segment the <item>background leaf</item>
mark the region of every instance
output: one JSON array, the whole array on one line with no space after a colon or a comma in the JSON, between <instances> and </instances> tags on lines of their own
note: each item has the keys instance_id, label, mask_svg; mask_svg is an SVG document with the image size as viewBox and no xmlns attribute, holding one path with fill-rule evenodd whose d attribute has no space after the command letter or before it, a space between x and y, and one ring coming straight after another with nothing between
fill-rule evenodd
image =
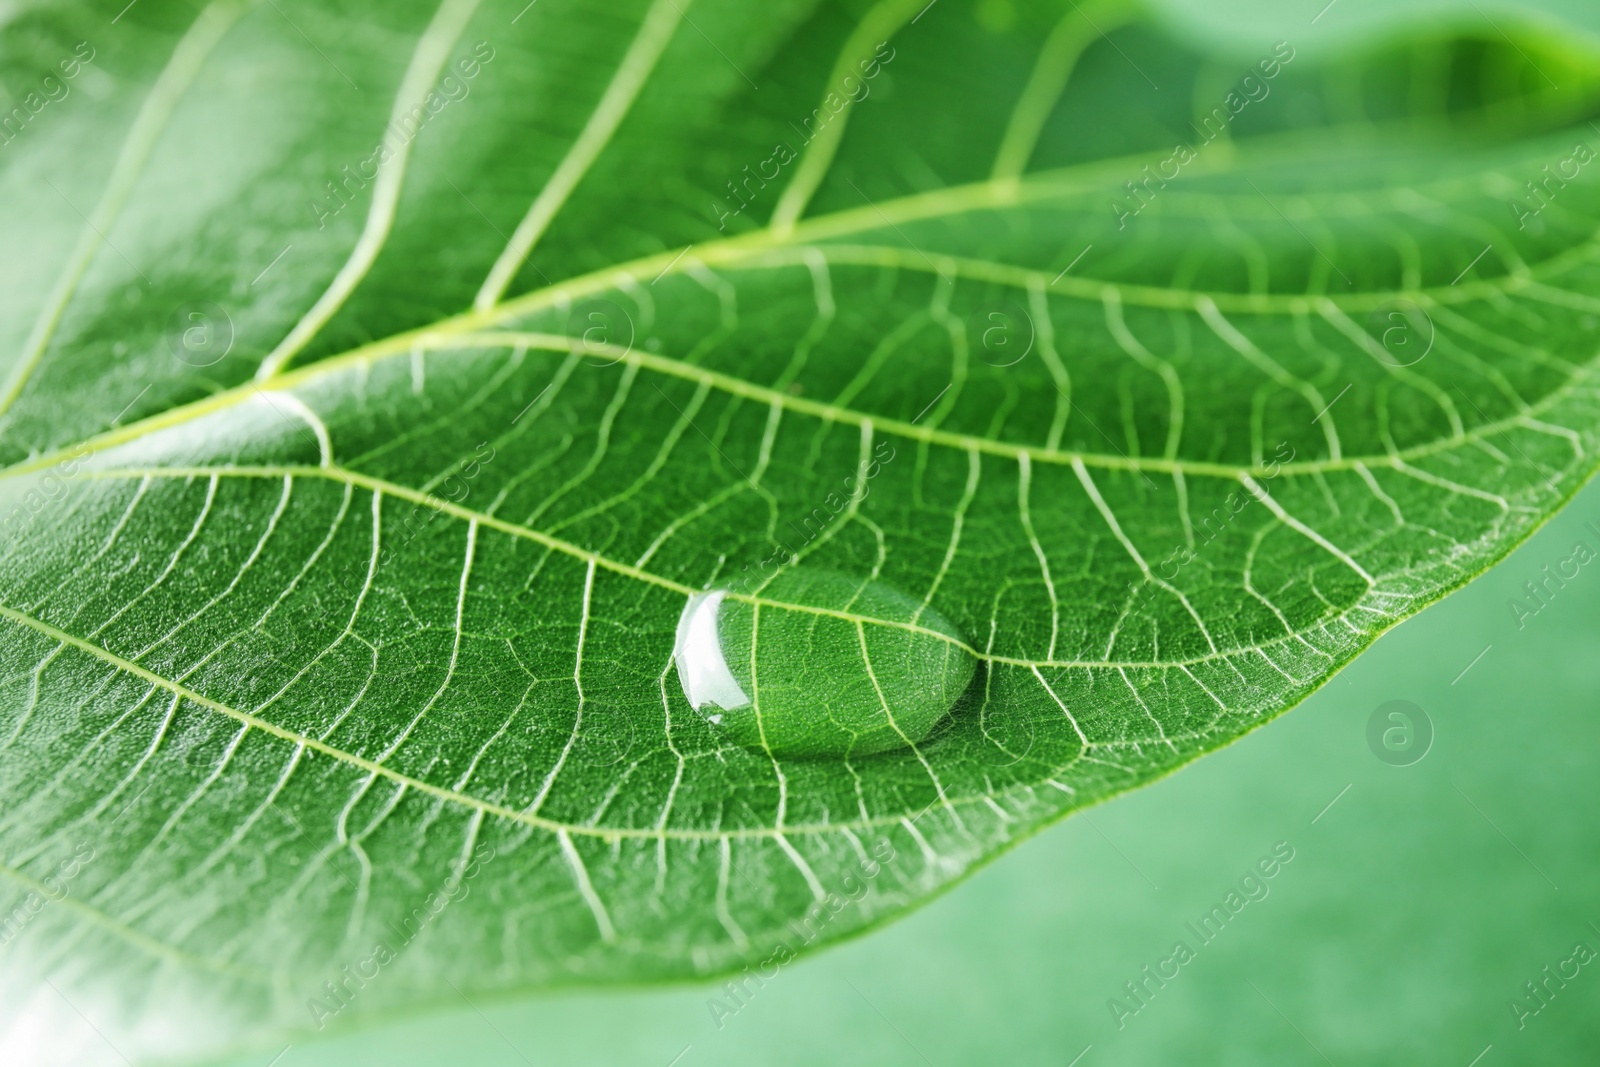
<instances>
[{"instance_id":1,"label":"background leaf","mask_svg":"<svg viewBox=\"0 0 1600 1067\"><path fill-rule=\"evenodd\" d=\"M1039 826L1217 748L1300 700L1383 630L1496 561L1593 471L1593 186L1570 180L1534 216L1524 183L1573 160L1594 89L1578 54L1550 39L1431 38L1369 51L1358 68L1310 67L1286 44L1276 63L1206 59L1115 8L882 5L858 12L637 5L625 12L447 2L385 11L142 4L72 80L126 104L36 114L3 171L20 228L3 431L8 542L3 567L6 867L23 900L71 872L71 892L18 933L5 977L38 1019L48 972L133 1055L190 1052L448 995L571 982L663 979L751 966L895 916ZM975 679L933 731L901 750L856 758L780 759L736 745L682 698L671 655L686 598L710 586L821 637L785 651L830 676L861 675L908 634L977 659ZM70 5L13 19L6 82L21 96L52 49L72 55L89 15ZM830 119L772 182L748 181L843 78L869 56L879 63L861 105ZM1128 190L1165 162L1249 69L1267 84L1173 181ZM769 596L759 581L792 555L792 572L882 583L904 597ZM362 162L419 101L431 116L364 179ZM101 155L65 177L62 161L97 128Z\"/></svg>"}]
</instances>

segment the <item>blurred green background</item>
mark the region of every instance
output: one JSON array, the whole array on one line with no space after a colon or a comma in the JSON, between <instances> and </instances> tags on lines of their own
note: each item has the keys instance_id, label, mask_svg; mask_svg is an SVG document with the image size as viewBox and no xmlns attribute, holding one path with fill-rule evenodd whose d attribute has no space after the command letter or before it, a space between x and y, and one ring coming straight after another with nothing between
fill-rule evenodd
<instances>
[{"instance_id":1,"label":"blurred green background","mask_svg":"<svg viewBox=\"0 0 1600 1067\"><path fill-rule=\"evenodd\" d=\"M1600 1063L1600 963L1589 965L1521 1028L1508 1002L1583 942L1600 950L1600 853L1595 832L1600 785L1600 569L1587 568L1522 627L1507 602L1581 540L1600 550L1600 483L1497 569L1393 632L1295 712L1167 780L1053 827L915 914L870 936L788 965L719 1029L707 1004L716 986L618 992L574 992L500 1003L446 1004L433 1013L233 1061L242 1067L373 1067L421 1064L666 1066L857 1064L891 1065L1330 1064L1480 1065ZM1173 16L1205 36L1244 47L1277 37L1332 47L1385 25L1439 17L1565 18L1573 29L1600 32L1600 5L1584 0L1481 6L1468 0L1338 0L1305 32L1325 1L1242 0L1200 5L1169 1ZM1368 718L1388 700L1414 701L1430 718L1435 735L1426 757L1407 767L1382 762L1367 744ZM1279 841L1291 843L1295 857L1213 942L1202 945L1188 929ZM1119 1030L1106 1003L1183 938L1198 955Z\"/></svg>"},{"instance_id":2,"label":"blurred green background","mask_svg":"<svg viewBox=\"0 0 1600 1067\"><path fill-rule=\"evenodd\" d=\"M1168 779L1053 827L915 914L867 937L786 966L718 1030L707 1002L716 987L555 995L520 1002L456 1004L409 1021L288 1048L276 1067L394 1067L411 1064L554 1065L714 1065L1069 1065L1203 1064L1396 1064L1486 1066L1600 1063L1600 960L1588 965L1520 1030L1508 1002L1582 941L1600 950L1600 853L1595 834L1600 779L1600 568L1586 568L1521 627L1507 602L1581 541L1600 550L1600 483L1593 483L1554 521L1498 568L1391 633L1299 709ZM1383 763L1367 745L1367 721L1382 703L1399 699L1419 704L1433 724L1433 747L1410 767ZM1296 855L1210 944L1186 931L1277 841L1289 841ZM1198 954L1119 1031L1106 1002L1183 938ZM237 1061L238 1067L262 1067L275 1051Z\"/></svg>"},{"instance_id":3,"label":"blurred green background","mask_svg":"<svg viewBox=\"0 0 1600 1067\"><path fill-rule=\"evenodd\" d=\"M1312 51L1343 47L1371 35L1410 27L1437 28L1440 24L1506 28L1524 24L1548 26L1560 35L1581 33L1591 37L1600 32L1600 7L1591 0L1332 0L1190 0L1147 0L1150 8L1178 26L1217 45L1247 49L1284 38Z\"/></svg>"}]
</instances>

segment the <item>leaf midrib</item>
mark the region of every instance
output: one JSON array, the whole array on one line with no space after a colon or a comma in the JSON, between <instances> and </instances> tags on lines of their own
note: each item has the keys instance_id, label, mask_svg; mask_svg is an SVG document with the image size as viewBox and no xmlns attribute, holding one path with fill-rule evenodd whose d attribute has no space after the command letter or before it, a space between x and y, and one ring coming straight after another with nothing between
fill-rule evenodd
<instances>
[{"instance_id":1,"label":"leaf midrib","mask_svg":"<svg viewBox=\"0 0 1600 1067\"><path fill-rule=\"evenodd\" d=\"M188 421L261 392L291 387L349 366L497 324L567 301L639 280L681 274L690 259L703 266L745 266L751 270L785 264L782 257L831 252L894 259L894 266L940 273L940 264L975 277L1019 288L1040 288L1066 297L1099 302L1111 291L1127 304L1190 311L1207 299L1223 311L1251 314L1311 314L1323 300L1343 310L1366 311L1403 297L1427 306L1446 306L1539 287L1538 274L1559 272L1600 255L1600 227L1588 239L1528 270L1463 284L1412 289L1373 290L1349 295L1260 294L1176 289L1090 279L1061 279L1047 286L1045 273L1002 263L944 254L921 258L890 245L816 245L807 243L921 219L986 207L1002 207L1099 187L1099 172L1116 173L1152 154L1141 154L1035 174L1023 179L991 179L930 191L807 219L783 235L770 228L650 255L554 283L482 311L470 310L291 369L283 366L269 378L254 380L0 468L0 478L42 469L83 448L111 447ZM1042 461L1069 462L1074 458L1099 467L1234 477L1247 468L1187 460L1128 457L1019 447ZM1291 152L1293 137L1285 135L1286 144L1232 151L1221 165L1197 160L1192 172L1226 173ZM655 358L687 368L677 376L698 378L708 372L677 361ZM765 387L719 374L750 392ZM1348 461L1386 465L1389 457L1373 456ZM1290 468L1312 472L1339 468L1302 465ZM982 449L995 443L976 438L962 438ZM857 414L887 428L893 421ZM1448 447L1452 440L1443 438L1431 447Z\"/></svg>"},{"instance_id":2,"label":"leaf midrib","mask_svg":"<svg viewBox=\"0 0 1600 1067\"><path fill-rule=\"evenodd\" d=\"M686 597L703 591L522 525L452 503L386 480L333 466L285 466L229 465L103 468L83 472L79 476L91 479L118 480L156 478L192 479L197 478L319 478L403 500L516 537L527 539L581 561L590 562L615 574L644 582ZM988 663L1027 668L1072 669L1180 669L1219 661L1302 638L1328 619L1319 617L1315 625L1242 646L1219 649L1191 657L1160 660L1066 660L1011 657L976 648L959 637L910 622L901 622L728 590L725 598L753 605L836 619L852 624L871 624L949 643Z\"/></svg>"},{"instance_id":3,"label":"leaf midrib","mask_svg":"<svg viewBox=\"0 0 1600 1067\"><path fill-rule=\"evenodd\" d=\"M515 809L419 779L306 735L300 734L205 695L101 647L18 610L0 604L0 617L34 630L177 696L272 736L445 801L533 827L552 834L568 833L614 843L624 840L662 840L711 841L729 838L753 839L833 833L902 823L903 814L844 819L827 823L806 823L699 830L658 827L608 827L564 822ZM1139 746L1142 741L1102 741L1082 746L1067 763L1052 770L1051 777L1095 751ZM988 793L951 796L940 802L951 804L983 804L993 797ZM1167 736L1167 742L1205 740L1213 735L1206 732Z\"/></svg>"},{"instance_id":4,"label":"leaf midrib","mask_svg":"<svg viewBox=\"0 0 1600 1067\"><path fill-rule=\"evenodd\" d=\"M603 356L804 414L856 426L865 424L909 439L1016 460L1022 457L1061 466L1078 461L1099 469L1190 475L1236 481L1264 471L1260 467L1164 457L1112 455L1016 444L942 430L809 400L664 356L552 334L500 330L478 334L432 329L409 335L405 350L454 351L495 346ZM248 383L0 469L0 480L45 470L68 457L136 441L157 432L245 402L262 393L275 392L395 354L382 341L287 373L262 383ZM1530 428L1538 415L1569 398L1592 377L1600 357L1585 364L1568 364L1568 379L1510 417L1478 423L1470 430L1391 452L1280 462L1279 473L1308 475L1338 472L1358 472L1363 466L1405 471L1407 462L1466 446L1515 428Z\"/></svg>"}]
</instances>

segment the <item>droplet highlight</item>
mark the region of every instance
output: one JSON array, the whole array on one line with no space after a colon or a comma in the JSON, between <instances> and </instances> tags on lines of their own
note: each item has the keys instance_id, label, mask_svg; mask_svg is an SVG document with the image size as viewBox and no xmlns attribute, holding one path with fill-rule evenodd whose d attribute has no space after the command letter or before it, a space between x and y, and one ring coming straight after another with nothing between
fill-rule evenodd
<instances>
[{"instance_id":1,"label":"droplet highlight","mask_svg":"<svg viewBox=\"0 0 1600 1067\"><path fill-rule=\"evenodd\" d=\"M885 583L852 578L830 571L799 566L785 569L757 588L709 590L691 595L679 619L673 657L685 697L722 734L741 746L789 758L855 757L898 749L920 742L951 709L972 680L977 662L956 627L913 597Z\"/></svg>"},{"instance_id":2,"label":"droplet highlight","mask_svg":"<svg viewBox=\"0 0 1600 1067\"><path fill-rule=\"evenodd\" d=\"M749 706L750 699L728 668L717 627L719 611L726 593L723 589L691 595L679 621L674 650L674 660L686 698L697 710L710 704L726 710ZM720 716L708 716L716 723Z\"/></svg>"}]
</instances>

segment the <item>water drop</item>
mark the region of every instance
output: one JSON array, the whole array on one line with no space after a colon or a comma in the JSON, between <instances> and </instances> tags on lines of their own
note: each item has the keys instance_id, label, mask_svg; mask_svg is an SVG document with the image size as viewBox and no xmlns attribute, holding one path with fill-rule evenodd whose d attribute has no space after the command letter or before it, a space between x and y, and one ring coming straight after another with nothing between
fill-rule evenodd
<instances>
[{"instance_id":1,"label":"water drop","mask_svg":"<svg viewBox=\"0 0 1600 1067\"><path fill-rule=\"evenodd\" d=\"M695 709L713 709L705 717L735 744L785 757L859 756L901 748L921 740L945 716L970 682L976 665L957 628L909 595L882 582L856 580L831 571L798 566L784 569L763 585L749 590L717 589L691 595L677 625L674 659L685 697Z\"/></svg>"}]
</instances>

